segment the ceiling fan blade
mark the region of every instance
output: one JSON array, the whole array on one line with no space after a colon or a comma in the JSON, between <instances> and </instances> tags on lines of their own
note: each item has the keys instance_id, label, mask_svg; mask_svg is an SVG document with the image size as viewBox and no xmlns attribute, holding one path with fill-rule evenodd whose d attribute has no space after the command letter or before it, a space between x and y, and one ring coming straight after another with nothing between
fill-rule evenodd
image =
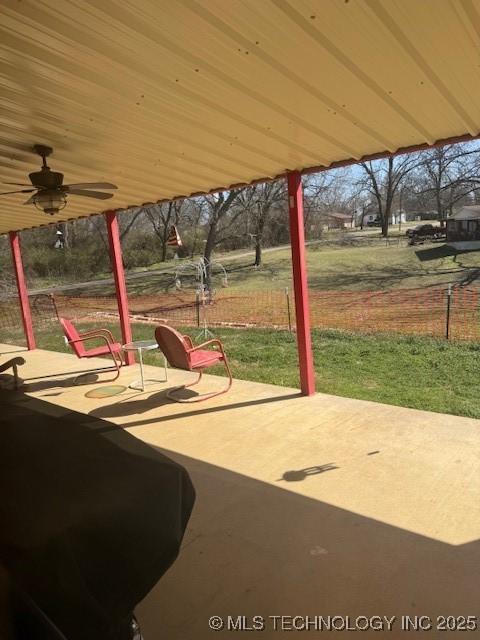
<instances>
[{"instance_id":1,"label":"ceiling fan blade","mask_svg":"<svg viewBox=\"0 0 480 640\"><path fill-rule=\"evenodd\" d=\"M36 194L33 194L28 200L23 203L23 205L26 205L33 204L34 200Z\"/></svg>"},{"instance_id":2,"label":"ceiling fan blade","mask_svg":"<svg viewBox=\"0 0 480 640\"><path fill-rule=\"evenodd\" d=\"M61 188L70 191L70 188L81 189L117 189L118 187L111 183L80 183L76 184L65 185Z\"/></svg>"},{"instance_id":3,"label":"ceiling fan blade","mask_svg":"<svg viewBox=\"0 0 480 640\"><path fill-rule=\"evenodd\" d=\"M20 193L28 193L38 190L34 188L30 188L32 189L26 189L14 191L0 193L0 195L4 195Z\"/></svg>"},{"instance_id":4,"label":"ceiling fan blade","mask_svg":"<svg viewBox=\"0 0 480 640\"><path fill-rule=\"evenodd\" d=\"M31 186L31 184L18 183L6 182L1 183L3 184L17 186Z\"/></svg>"},{"instance_id":5,"label":"ceiling fan blade","mask_svg":"<svg viewBox=\"0 0 480 640\"><path fill-rule=\"evenodd\" d=\"M99 199L108 199L114 196L113 194L96 191L92 191L77 189L68 189L67 193L80 196L84 196Z\"/></svg>"}]
</instances>

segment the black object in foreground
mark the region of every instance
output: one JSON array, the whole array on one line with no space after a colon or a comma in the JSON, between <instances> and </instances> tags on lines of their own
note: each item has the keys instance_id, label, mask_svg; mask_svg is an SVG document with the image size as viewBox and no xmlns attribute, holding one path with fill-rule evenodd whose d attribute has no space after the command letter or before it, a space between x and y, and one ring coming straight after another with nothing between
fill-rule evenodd
<instances>
[{"instance_id":1,"label":"black object in foreground","mask_svg":"<svg viewBox=\"0 0 480 640\"><path fill-rule=\"evenodd\" d=\"M52 405L3 392L0 399L0 561L9 572L12 582L35 603L69 640L132 640L132 612L176 559L195 498L193 486L184 468L120 428L110 423L74 412L57 418L42 412Z\"/></svg>"}]
</instances>

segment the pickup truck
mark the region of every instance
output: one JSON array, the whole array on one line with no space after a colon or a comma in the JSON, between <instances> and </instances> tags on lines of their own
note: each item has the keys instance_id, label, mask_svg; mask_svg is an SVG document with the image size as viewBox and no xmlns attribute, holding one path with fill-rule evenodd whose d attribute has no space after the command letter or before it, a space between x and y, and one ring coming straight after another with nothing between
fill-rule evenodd
<instances>
[{"instance_id":1,"label":"pickup truck","mask_svg":"<svg viewBox=\"0 0 480 640\"><path fill-rule=\"evenodd\" d=\"M427 240L437 240L446 238L446 228L429 224L421 224L407 230L406 235L409 240L409 244L414 244L421 243Z\"/></svg>"}]
</instances>

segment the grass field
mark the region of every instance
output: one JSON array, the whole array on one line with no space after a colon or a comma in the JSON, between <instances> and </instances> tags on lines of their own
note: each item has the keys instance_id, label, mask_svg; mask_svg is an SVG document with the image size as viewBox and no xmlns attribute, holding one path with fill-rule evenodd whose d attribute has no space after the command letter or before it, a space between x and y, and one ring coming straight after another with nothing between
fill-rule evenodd
<instances>
[{"instance_id":1,"label":"grass field","mask_svg":"<svg viewBox=\"0 0 480 640\"><path fill-rule=\"evenodd\" d=\"M450 342L428 338L381 335L365 335L341 331L328 331L314 330L313 337L317 390L326 393L433 411L480 418L480 398L476 386L480 364L480 345L473 343ZM223 340L232 365L234 378L298 387L298 374L295 336L286 331L218 329L214 333ZM56 328L38 333L38 347L56 351L70 351ZM153 339L153 326L134 324L134 339ZM162 359L159 353L146 353L145 360L148 364L161 365ZM198 329L185 330L195 339L198 335ZM117 325L102 323L118 334ZM92 324L85 324L80 330L92 329Z\"/></svg>"},{"instance_id":2,"label":"grass field","mask_svg":"<svg viewBox=\"0 0 480 640\"><path fill-rule=\"evenodd\" d=\"M314 290L382 290L400 288L413 288L475 280L480 273L480 252L472 252L457 254L442 245L435 244L411 246L405 245L388 245L378 244L371 246L312 246L307 249L307 259L309 287ZM291 284L291 259L289 250L284 250L265 254L263 268L257 269L233 262L229 263L229 278L230 286L249 290L257 288L282 288Z\"/></svg>"},{"instance_id":3,"label":"grass field","mask_svg":"<svg viewBox=\"0 0 480 640\"><path fill-rule=\"evenodd\" d=\"M347 330L351 325L333 322L316 326L343 326L345 330L314 329L313 339L318 391L416 408L480 418L480 401L476 389L479 368L480 344L474 341L465 343L425 337L354 333ZM347 311L342 311L342 292L382 291L421 288L426 291L451 283L460 283L475 288L480 272L480 252L455 253L441 244L428 244L412 247L403 243L386 245L373 237L362 243L346 239L345 244L325 243L308 247L307 256L313 315L315 298L323 292L339 292L333 303L336 310L345 316L352 311L352 301L348 298ZM286 331L270 329L222 329L214 330L225 342L237 378L298 387L298 378L295 338ZM291 287L291 251L287 248L264 253L264 263L261 268L253 268L251 256L235 254L225 258L229 273L230 292L266 292ZM140 273L128 282L132 312L145 308L161 308L164 291L173 292L173 273L171 269L162 273ZM69 351L58 331L38 331L39 346L47 349ZM81 293L87 296L114 295L113 285L103 285L98 287L90 286ZM397 323L411 321L408 305L399 309L394 307L386 309ZM134 324L135 339L153 338L153 326ZM159 355L147 354L146 361L156 365L162 363ZM327 320L327 307L323 298L319 310L322 320ZM463 318L468 326L477 327L474 315ZM442 324L445 310L443 301L437 310ZM184 289L194 290L193 284L183 280ZM102 325L117 328L113 322L101 321ZM365 331L365 318L356 324ZM20 333L10 341L22 343ZM365 315L367 308L361 300L359 305ZM434 320L434 313L427 307L428 317ZM196 337L199 329L192 329L189 333ZM453 315L454 326L458 327L459 320ZM251 309L256 308L252 297ZM219 281L213 284L220 289Z\"/></svg>"},{"instance_id":4,"label":"grass field","mask_svg":"<svg viewBox=\"0 0 480 640\"><path fill-rule=\"evenodd\" d=\"M441 244L430 244L409 246L404 243L386 245L382 242L368 243L358 246L354 242L343 245L324 244L308 246L307 251L308 279L311 290L384 290L404 288L420 288L457 283L475 284L480 274L480 251L457 253ZM291 286L291 251L287 248L264 253L263 265L259 268L253 267L251 256L231 257L224 261L228 274L229 287L235 290L254 290L281 289ZM170 263L163 272L152 273L148 271L137 273L128 282L129 295L154 295L173 290L174 272ZM96 285L92 285L69 292L70 295L114 295L113 284ZM194 288L194 282L186 276L181 279L184 287ZM221 288L221 275L213 277L213 286Z\"/></svg>"},{"instance_id":5,"label":"grass field","mask_svg":"<svg viewBox=\"0 0 480 640\"><path fill-rule=\"evenodd\" d=\"M347 244L370 244L383 246L385 242L378 227L366 227L362 230L357 228L344 231L334 229L323 232L321 239L315 239L306 244L320 244L325 247ZM28 285L30 289L40 289L79 282L83 278L77 279L75 272L63 277L57 275L53 277L37 277L28 279ZM180 263L176 260L171 258L163 262L153 262L146 266L132 268L128 271L130 275L140 274L145 272L160 271L173 273ZM224 251L220 248L215 254L214 259L223 263L227 266L231 262L249 253L253 260L254 253L253 249L246 248ZM394 243L399 238L405 241L405 232L407 228L415 226L419 222L411 221L400 226L391 224L389 231L389 237ZM112 277L111 270L95 274L90 280L92 283L98 280L108 279ZM277 251L278 247L266 248L266 252ZM437 225L438 221L424 221ZM193 259L198 260L201 254L197 254ZM253 261L247 259L247 263Z\"/></svg>"}]
</instances>

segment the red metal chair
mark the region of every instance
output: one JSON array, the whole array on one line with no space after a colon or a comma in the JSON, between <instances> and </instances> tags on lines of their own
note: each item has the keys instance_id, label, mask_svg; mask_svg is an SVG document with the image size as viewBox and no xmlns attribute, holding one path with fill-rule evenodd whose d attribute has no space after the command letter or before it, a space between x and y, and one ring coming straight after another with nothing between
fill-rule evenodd
<instances>
[{"instance_id":1,"label":"red metal chair","mask_svg":"<svg viewBox=\"0 0 480 640\"><path fill-rule=\"evenodd\" d=\"M198 377L193 383L175 388L167 393L168 398L177 402L183 402L190 403L203 401L227 392L232 384L232 376L221 341L217 339L212 339L197 346L194 346L189 336L182 336L177 330L165 325L159 325L155 331L155 337L159 346L171 367L198 373ZM199 383L202 377L203 369L223 363L228 375L228 382L227 387L219 391L201 395L193 399L182 399L175 397L173 393L185 388L189 388ZM214 344L219 350L209 350L204 348Z\"/></svg>"},{"instance_id":2,"label":"red metal chair","mask_svg":"<svg viewBox=\"0 0 480 640\"><path fill-rule=\"evenodd\" d=\"M25 365L25 359L22 357L15 357L0 365L0 373L4 372L11 368L13 369L13 386L16 391L19 387L21 381L18 375L18 366Z\"/></svg>"},{"instance_id":3,"label":"red metal chair","mask_svg":"<svg viewBox=\"0 0 480 640\"><path fill-rule=\"evenodd\" d=\"M115 366L98 369L94 369L88 373L102 372L107 371L116 371L116 374L111 381L116 380L119 376L121 367L123 363L121 355L122 349L122 345L114 340L112 333L106 329L96 329L86 332L80 334L74 326L72 322L64 318L58 317L67 342L71 347L78 358L90 358L110 355ZM85 348L84 342L93 339L100 339L104 341L105 345L88 349ZM79 376L74 379L77 380Z\"/></svg>"}]
</instances>

